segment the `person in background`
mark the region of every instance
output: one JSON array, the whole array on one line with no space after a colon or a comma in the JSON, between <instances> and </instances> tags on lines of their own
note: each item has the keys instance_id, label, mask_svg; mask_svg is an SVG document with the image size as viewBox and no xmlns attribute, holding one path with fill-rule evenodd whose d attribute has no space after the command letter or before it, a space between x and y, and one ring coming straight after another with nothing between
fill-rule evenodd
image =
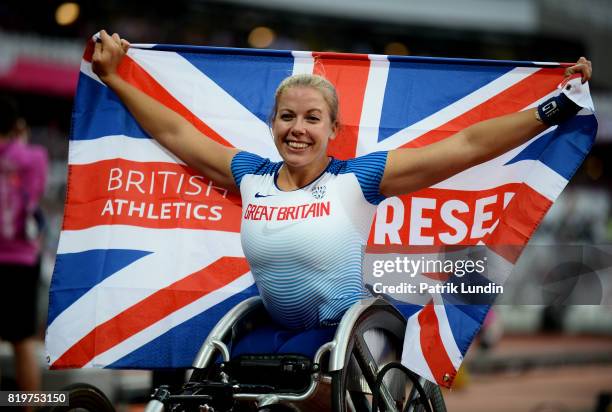
<instances>
[{"instance_id":1,"label":"person in background","mask_svg":"<svg viewBox=\"0 0 612 412\"><path fill-rule=\"evenodd\" d=\"M39 202L44 192L47 175L48 157L46 150L42 147L28 144L28 126L19 115L16 103L11 99L0 96L0 280L2 284L0 291L0 339L10 342L14 351L16 383L19 390L30 391L40 390L40 372L36 354L37 308L38 286L40 271L40 213Z\"/></svg>"}]
</instances>

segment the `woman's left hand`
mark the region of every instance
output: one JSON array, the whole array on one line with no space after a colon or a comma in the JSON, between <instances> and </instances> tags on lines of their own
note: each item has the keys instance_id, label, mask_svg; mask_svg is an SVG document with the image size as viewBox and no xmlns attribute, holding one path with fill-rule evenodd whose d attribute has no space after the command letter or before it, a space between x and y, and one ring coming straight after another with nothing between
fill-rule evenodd
<instances>
[{"instance_id":1,"label":"woman's left hand","mask_svg":"<svg viewBox=\"0 0 612 412\"><path fill-rule=\"evenodd\" d=\"M590 80L592 75L592 62L584 57L580 57L576 64L572 66L567 68L565 72L565 76L567 77L577 73L580 73L582 77L582 84Z\"/></svg>"}]
</instances>

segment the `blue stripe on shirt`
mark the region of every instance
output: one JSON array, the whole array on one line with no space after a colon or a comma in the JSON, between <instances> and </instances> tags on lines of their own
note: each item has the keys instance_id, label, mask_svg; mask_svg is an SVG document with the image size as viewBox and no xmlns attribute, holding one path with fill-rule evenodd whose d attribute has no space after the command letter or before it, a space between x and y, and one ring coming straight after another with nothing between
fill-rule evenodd
<instances>
[{"instance_id":1,"label":"blue stripe on shirt","mask_svg":"<svg viewBox=\"0 0 612 412\"><path fill-rule=\"evenodd\" d=\"M353 173L357 178L365 198L369 203L377 205L387 198L380 192L380 185L385 169L388 151L379 151L348 160L345 170L339 173Z\"/></svg>"},{"instance_id":2,"label":"blue stripe on shirt","mask_svg":"<svg viewBox=\"0 0 612 412\"><path fill-rule=\"evenodd\" d=\"M233 158L231 164L231 171L237 186L240 187L242 179L246 174L264 175L274 173L275 167L277 164L270 161L270 160L249 152L243 151L239 151Z\"/></svg>"}]
</instances>

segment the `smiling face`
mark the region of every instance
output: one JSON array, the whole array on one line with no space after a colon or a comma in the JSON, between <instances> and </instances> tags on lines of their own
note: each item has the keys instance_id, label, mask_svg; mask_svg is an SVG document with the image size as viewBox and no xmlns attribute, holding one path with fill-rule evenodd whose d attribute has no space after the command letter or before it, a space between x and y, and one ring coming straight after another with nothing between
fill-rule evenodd
<instances>
[{"instance_id":1,"label":"smiling face","mask_svg":"<svg viewBox=\"0 0 612 412\"><path fill-rule=\"evenodd\" d=\"M331 118L330 108L321 91L309 86L295 86L285 89L278 98L275 114L272 125L275 144L286 165L294 169L313 168L323 168L328 164L327 153L327 147L329 140L334 138L337 128L337 122Z\"/></svg>"}]
</instances>

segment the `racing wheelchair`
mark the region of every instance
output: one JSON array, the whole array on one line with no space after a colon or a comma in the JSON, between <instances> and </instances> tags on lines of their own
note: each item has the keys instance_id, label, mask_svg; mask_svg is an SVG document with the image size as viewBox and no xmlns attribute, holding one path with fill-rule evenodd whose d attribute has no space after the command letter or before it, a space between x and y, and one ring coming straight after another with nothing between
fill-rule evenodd
<instances>
[{"instance_id":1,"label":"racing wheelchair","mask_svg":"<svg viewBox=\"0 0 612 412\"><path fill-rule=\"evenodd\" d=\"M154 391L144 412L174 412L301 411L409 411L446 412L446 407L439 387L409 371L399 363L407 320L398 311L381 298L372 298L356 303L344 314L332 340L320 346L312 359L299 354L246 354L230 358L230 346L251 331L271 321L259 297L253 297L237 305L218 322L202 345L193 363L193 372L179 391L172 391L169 386L159 386ZM91 392L90 398L104 395ZM79 407L71 402L71 408Z\"/></svg>"}]
</instances>

